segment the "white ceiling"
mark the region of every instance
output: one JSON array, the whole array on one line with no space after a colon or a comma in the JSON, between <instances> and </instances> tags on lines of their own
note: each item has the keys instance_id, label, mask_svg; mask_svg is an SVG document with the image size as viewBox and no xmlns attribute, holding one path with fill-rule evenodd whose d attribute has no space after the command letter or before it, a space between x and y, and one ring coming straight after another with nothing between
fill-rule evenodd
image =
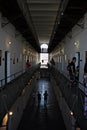
<instances>
[{"instance_id":1,"label":"white ceiling","mask_svg":"<svg viewBox=\"0 0 87 130\"><path fill-rule=\"evenodd\" d=\"M35 28L39 41L40 44L45 43L47 43L48 45L52 32L55 22L57 14L57 12L60 6L61 0L27 0L27 4L32 18L33 24Z\"/></svg>"}]
</instances>

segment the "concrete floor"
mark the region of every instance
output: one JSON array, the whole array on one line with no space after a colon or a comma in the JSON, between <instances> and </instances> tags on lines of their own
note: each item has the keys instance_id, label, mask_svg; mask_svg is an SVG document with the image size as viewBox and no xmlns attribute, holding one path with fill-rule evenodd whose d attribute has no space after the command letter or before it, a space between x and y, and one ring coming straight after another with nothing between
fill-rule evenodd
<instances>
[{"instance_id":1,"label":"concrete floor","mask_svg":"<svg viewBox=\"0 0 87 130\"><path fill-rule=\"evenodd\" d=\"M21 121L19 125L18 130L66 130L63 119L61 115L61 112L56 99L54 92L49 80L44 78L41 78L37 80L34 87L35 87L30 100L29 100L27 105L24 111ZM45 90L47 90L48 94L47 104L45 104L44 99L44 95L43 95ZM38 91L41 93L41 100L38 104L38 99L37 95ZM35 98L33 98L33 97L35 93Z\"/></svg>"}]
</instances>

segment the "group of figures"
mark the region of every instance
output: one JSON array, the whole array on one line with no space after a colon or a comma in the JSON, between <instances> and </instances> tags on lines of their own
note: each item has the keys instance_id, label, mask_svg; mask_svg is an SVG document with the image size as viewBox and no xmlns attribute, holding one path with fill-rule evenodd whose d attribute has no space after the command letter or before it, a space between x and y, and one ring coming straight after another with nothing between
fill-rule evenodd
<instances>
[{"instance_id":1,"label":"group of figures","mask_svg":"<svg viewBox=\"0 0 87 130\"><path fill-rule=\"evenodd\" d=\"M71 62L68 63L67 69L69 72L70 80L73 81L78 81L79 79L79 65L75 66L76 58L77 57L73 57ZM84 81L84 85L87 86L87 58L84 66L84 72L83 77Z\"/></svg>"},{"instance_id":2,"label":"group of figures","mask_svg":"<svg viewBox=\"0 0 87 130\"><path fill-rule=\"evenodd\" d=\"M78 84L79 80L79 66L75 66L76 58L77 57L73 57L71 62L68 64L67 69L69 72L70 79L72 83L71 85L74 86L73 83L77 83L76 84L79 88ZM84 115L86 118L87 120L87 58L86 58L84 66L83 80L84 87L84 91L85 95L84 100Z\"/></svg>"},{"instance_id":3,"label":"group of figures","mask_svg":"<svg viewBox=\"0 0 87 130\"><path fill-rule=\"evenodd\" d=\"M47 104L48 93L46 89L43 95L44 97L44 105L48 105ZM41 100L41 94L38 90L37 98L38 96L38 106L40 104Z\"/></svg>"}]
</instances>

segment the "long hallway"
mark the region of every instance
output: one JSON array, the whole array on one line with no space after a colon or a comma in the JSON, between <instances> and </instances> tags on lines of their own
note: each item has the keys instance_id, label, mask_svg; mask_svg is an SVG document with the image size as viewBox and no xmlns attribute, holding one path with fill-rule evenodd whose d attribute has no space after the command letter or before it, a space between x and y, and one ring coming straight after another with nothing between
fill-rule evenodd
<instances>
[{"instance_id":1,"label":"long hallway","mask_svg":"<svg viewBox=\"0 0 87 130\"><path fill-rule=\"evenodd\" d=\"M48 78L39 78L41 79L37 79L34 87L34 90L30 99L28 102L28 103L24 111L21 121L19 125L18 130L66 130L63 119L61 113L60 109L57 102L54 91L50 82ZM46 89L48 93L48 97L47 102L45 105L44 98L44 93ZM37 97L38 90L41 94L41 100L38 104L38 95ZM35 95L35 99L34 97Z\"/></svg>"}]
</instances>

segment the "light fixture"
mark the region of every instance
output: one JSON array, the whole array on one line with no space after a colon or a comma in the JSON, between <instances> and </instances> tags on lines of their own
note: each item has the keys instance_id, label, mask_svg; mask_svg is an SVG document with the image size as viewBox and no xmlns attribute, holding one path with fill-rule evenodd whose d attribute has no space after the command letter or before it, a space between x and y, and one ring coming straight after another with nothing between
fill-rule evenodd
<instances>
[{"instance_id":1,"label":"light fixture","mask_svg":"<svg viewBox=\"0 0 87 130\"><path fill-rule=\"evenodd\" d=\"M73 116L73 112L71 111L70 110L70 115Z\"/></svg>"},{"instance_id":2,"label":"light fixture","mask_svg":"<svg viewBox=\"0 0 87 130\"><path fill-rule=\"evenodd\" d=\"M27 51L25 47L23 50L24 55L25 54L26 54Z\"/></svg>"},{"instance_id":3,"label":"light fixture","mask_svg":"<svg viewBox=\"0 0 87 130\"><path fill-rule=\"evenodd\" d=\"M9 41L8 43L10 46L11 42L11 41Z\"/></svg>"},{"instance_id":4,"label":"light fixture","mask_svg":"<svg viewBox=\"0 0 87 130\"><path fill-rule=\"evenodd\" d=\"M74 45L77 46L77 42L75 42Z\"/></svg>"},{"instance_id":5,"label":"light fixture","mask_svg":"<svg viewBox=\"0 0 87 130\"><path fill-rule=\"evenodd\" d=\"M79 41L75 41L74 44L78 49L79 46Z\"/></svg>"},{"instance_id":6,"label":"light fixture","mask_svg":"<svg viewBox=\"0 0 87 130\"><path fill-rule=\"evenodd\" d=\"M9 115L12 116L13 114L12 110L11 112L10 110Z\"/></svg>"}]
</instances>

